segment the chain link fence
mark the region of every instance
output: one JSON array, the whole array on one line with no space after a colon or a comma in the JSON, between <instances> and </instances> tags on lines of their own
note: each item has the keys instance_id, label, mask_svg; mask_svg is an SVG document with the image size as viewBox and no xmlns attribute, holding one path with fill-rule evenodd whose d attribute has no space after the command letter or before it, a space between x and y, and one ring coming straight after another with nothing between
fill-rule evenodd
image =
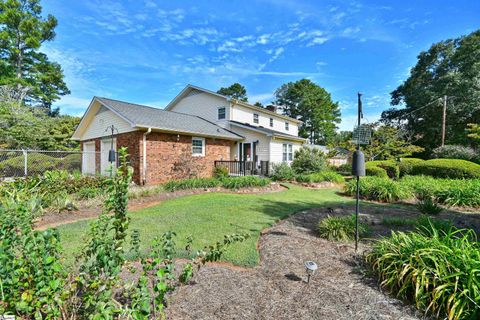
<instances>
[{"instance_id":1,"label":"chain link fence","mask_svg":"<svg viewBox=\"0 0 480 320\"><path fill-rule=\"evenodd\" d=\"M34 175L42 174L46 171L55 170L65 170L69 172L82 172L82 157L92 157L95 159L97 152L65 151L22 150L10 150L0 149L0 180L8 178L24 177Z\"/></svg>"}]
</instances>

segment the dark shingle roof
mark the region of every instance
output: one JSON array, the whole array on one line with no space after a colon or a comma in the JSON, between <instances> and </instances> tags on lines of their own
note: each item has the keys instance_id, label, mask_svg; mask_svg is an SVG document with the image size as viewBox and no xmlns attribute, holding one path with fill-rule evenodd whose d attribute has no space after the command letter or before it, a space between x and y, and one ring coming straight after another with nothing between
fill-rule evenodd
<instances>
[{"instance_id":1,"label":"dark shingle roof","mask_svg":"<svg viewBox=\"0 0 480 320\"><path fill-rule=\"evenodd\" d=\"M164 110L152 107L141 105L100 97L95 97L101 103L110 108L126 120L136 127L148 127L155 129L186 133L196 134L206 136L223 138L239 140L243 137L221 127L207 120L197 116Z\"/></svg>"},{"instance_id":2,"label":"dark shingle roof","mask_svg":"<svg viewBox=\"0 0 480 320\"><path fill-rule=\"evenodd\" d=\"M288 134L278 131L270 129L260 126L254 126L250 124L231 120L229 122L235 125L235 124L250 128L255 130L260 131L268 135L292 139L301 140L305 140L305 139L298 136Z\"/></svg>"}]
</instances>

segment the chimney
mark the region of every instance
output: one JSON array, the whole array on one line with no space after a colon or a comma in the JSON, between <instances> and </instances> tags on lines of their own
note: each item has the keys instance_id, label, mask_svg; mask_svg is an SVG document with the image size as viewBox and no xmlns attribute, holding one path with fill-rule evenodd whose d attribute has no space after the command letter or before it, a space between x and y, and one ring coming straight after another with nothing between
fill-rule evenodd
<instances>
[{"instance_id":1,"label":"chimney","mask_svg":"<svg viewBox=\"0 0 480 320\"><path fill-rule=\"evenodd\" d=\"M265 108L270 111L273 112L275 112L276 114L277 108L278 107L272 104L269 105L268 104Z\"/></svg>"}]
</instances>

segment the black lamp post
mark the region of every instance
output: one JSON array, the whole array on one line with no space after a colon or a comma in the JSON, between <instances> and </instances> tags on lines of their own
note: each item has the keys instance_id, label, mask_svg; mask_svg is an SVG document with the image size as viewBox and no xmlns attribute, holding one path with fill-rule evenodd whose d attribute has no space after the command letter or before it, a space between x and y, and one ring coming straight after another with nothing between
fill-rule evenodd
<instances>
[{"instance_id":1,"label":"black lamp post","mask_svg":"<svg viewBox=\"0 0 480 320\"><path fill-rule=\"evenodd\" d=\"M352 165L352 173L356 178L356 199L355 222L355 252L358 248L359 234L358 230L359 214L359 209L360 187L360 176L365 176L365 158L363 153L360 149L360 132L361 118L363 118L362 105L361 98L362 94L358 92L358 105L357 128L357 142L356 150L353 154Z\"/></svg>"}]
</instances>

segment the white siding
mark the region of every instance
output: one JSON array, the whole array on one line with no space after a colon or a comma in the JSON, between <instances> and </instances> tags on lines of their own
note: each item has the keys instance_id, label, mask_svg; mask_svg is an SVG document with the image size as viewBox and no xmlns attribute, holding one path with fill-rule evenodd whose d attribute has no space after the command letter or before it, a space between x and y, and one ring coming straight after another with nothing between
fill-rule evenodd
<instances>
[{"instance_id":1,"label":"white siding","mask_svg":"<svg viewBox=\"0 0 480 320\"><path fill-rule=\"evenodd\" d=\"M296 151L301 148L302 144L293 142L278 140L274 141L271 141L270 144L270 162L273 163L278 163L283 162L283 144L292 144L293 146L293 158Z\"/></svg>"},{"instance_id":2,"label":"white siding","mask_svg":"<svg viewBox=\"0 0 480 320\"><path fill-rule=\"evenodd\" d=\"M256 153L257 151L258 161L269 161L269 155L270 137L268 137L264 134L255 132L251 130L241 128L234 126L230 126L229 130L236 132L236 133L245 137L244 143L248 143L258 141ZM235 144L231 149L231 159L238 158L237 151L238 153L238 144Z\"/></svg>"},{"instance_id":3,"label":"white siding","mask_svg":"<svg viewBox=\"0 0 480 320\"><path fill-rule=\"evenodd\" d=\"M113 125L118 129L118 133L122 133L134 131L137 129L131 127L131 125L111 111L105 108L106 107L101 107L90 122L82 135L81 140L85 140L92 139L100 137L108 136L112 133L110 131L106 131L107 127Z\"/></svg>"},{"instance_id":4,"label":"white siding","mask_svg":"<svg viewBox=\"0 0 480 320\"><path fill-rule=\"evenodd\" d=\"M235 104L232 111L232 120L237 121L243 123L247 123L254 126L259 126L281 132L296 136L298 135L298 128L297 124L276 116L268 113L264 113L260 110L255 110ZM257 124L253 122L253 114L255 113L259 115L259 123ZM289 131L285 130L285 122L289 122ZM270 118L273 118L273 127L270 126Z\"/></svg>"},{"instance_id":5,"label":"white siding","mask_svg":"<svg viewBox=\"0 0 480 320\"><path fill-rule=\"evenodd\" d=\"M176 103L170 111L196 115L215 123L221 124L221 122L225 122L229 119L230 115L229 108L229 104L226 99L202 92L186 96ZM218 120L218 107L226 107L226 120Z\"/></svg>"}]
</instances>

